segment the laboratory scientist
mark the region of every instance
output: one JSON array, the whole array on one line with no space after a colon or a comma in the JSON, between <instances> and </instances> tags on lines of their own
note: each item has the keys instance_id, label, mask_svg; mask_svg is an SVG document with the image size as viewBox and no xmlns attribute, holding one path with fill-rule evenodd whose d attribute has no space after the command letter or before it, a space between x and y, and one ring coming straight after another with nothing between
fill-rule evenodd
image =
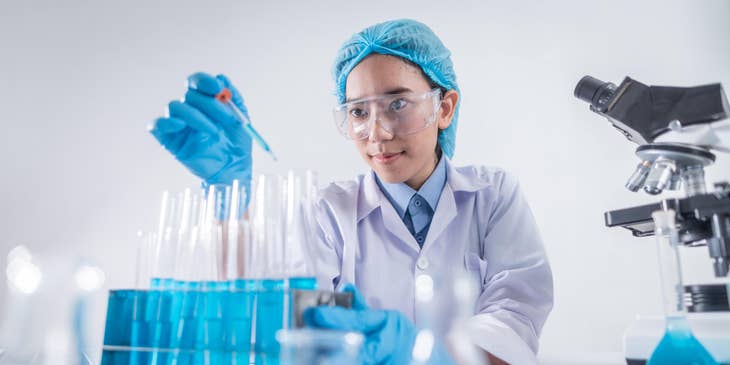
<instances>
[{"instance_id":1,"label":"laboratory scientist","mask_svg":"<svg viewBox=\"0 0 730 365\"><path fill-rule=\"evenodd\" d=\"M317 211L319 241L316 250L318 280L332 286L328 289L353 291L353 308L318 307L305 312L305 321L312 327L359 331L365 334L365 361L369 364L408 364L418 325L415 278L426 272L445 284L460 274L468 274L478 287L473 316L468 322L473 345L493 364L535 364L539 335L553 304L552 275L535 220L515 178L500 168L473 166L457 167L452 162L461 96L449 51L429 27L417 21L406 19L375 24L350 37L340 48L334 60L333 75L338 105L334 108L335 123L344 137L349 139L370 170L354 180L330 184L322 189ZM226 76L197 73L189 77L184 101L172 101L168 108L169 116L155 120L150 133L182 164L206 183L230 183L235 179L250 185L252 140L230 109L214 98L224 87L232 91L232 101L247 114L243 99ZM456 357L444 346L435 346L429 364L453 364ZM435 289L435 297L447 292Z\"/></svg>"}]
</instances>

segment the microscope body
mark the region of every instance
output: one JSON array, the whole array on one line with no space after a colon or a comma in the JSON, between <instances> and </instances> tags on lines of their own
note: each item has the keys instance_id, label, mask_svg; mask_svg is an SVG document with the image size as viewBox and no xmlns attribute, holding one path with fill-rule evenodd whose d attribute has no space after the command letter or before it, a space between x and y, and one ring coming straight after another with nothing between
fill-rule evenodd
<instances>
[{"instance_id":1,"label":"microscope body","mask_svg":"<svg viewBox=\"0 0 730 365\"><path fill-rule=\"evenodd\" d=\"M730 154L730 106L721 85L716 84L693 87L672 87L648 86L627 77L619 86L586 76L576 86L574 96L591 104L589 109L603 116L630 141L637 144L636 154L640 161L625 185L632 192L643 190L650 195L658 195L667 190L684 190L680 197L664 199L656 203L613 210L604 213L605 223L608 227L624 227L637 237L654 236L655 229L652 213L659 210L675 211L679 241L687 247L706 246L711 259L714 276L727 284L706 284L684 285L683 303L689 313L688 320L695 335L718 362L730 365L730 284L728 280L730 269L730 184L718 181L708 188L705 178L704 170L715 162L717 152ZM648 360L665 332L665 316L638 316L624 334L624 353L628 365L643 365Z\"/></svg>"},{"instance_id":2,"label":"microscope body","mask_svg":"<svg viewBox=\"0 0 730 365\"><path fill-rule=\"evenodd\" d=\"M703 170L714 163L716 159L715 151L730 152L730 107L722 86L718 84L689 87L648 86L627 77L618 87L586 75L577 85L574 93L579 99L589 102L591 110L606 117L627 139L637 144L636 154L641 160L626 184L627 189L635 192L643 189L647 194L658 195L665 190L684 189L684 197L663 200L657 203L609 211L605 213L605 224L610 227L624 227L638 237L654 235L654 229L651 213L657 210L674 210L677 214L678 229L682 243L694 246L707 246L713 261L713 269L716 277L727 277L730 270L730 185L725 182L718 182L708 191Z\"/></svg>"}]
</instances>

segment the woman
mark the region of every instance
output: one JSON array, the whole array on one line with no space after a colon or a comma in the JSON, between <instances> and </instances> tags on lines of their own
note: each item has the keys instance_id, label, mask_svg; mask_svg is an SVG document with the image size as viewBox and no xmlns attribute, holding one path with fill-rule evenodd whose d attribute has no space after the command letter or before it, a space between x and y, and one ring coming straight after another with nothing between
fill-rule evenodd
<instances>
[{"instance_id":1,"label":"woman","mask_svg":"<svg viewBox=\"0 0 730 365\"><path fill-rule=\"evenodd\" d=\"M552 276L534 219L515 179L500 169L480 167L454 167L449 160L453 155L460 96L449 52L427 25L411 20L396 20L370 26L345 42L335 60L334 75L339 104L334 113L339 130L352 141L371 171L350 182L332 184L323 189L318 211L320 244L317 251L319 281L355 293L354 309L316 308L305 312L305 321L312 326L365 332L367 364L407 364L416 334L415 276L428 273L447 283L466 271L480 288L471 325L473 341L493 363L535 364L539 333L552 306ZM225 76L191 75L185 102L174 101L169 104L169 118L159 118L150 132L189 169L208 183L229 183L234 179L250 182L251 160L251 140L228 109L213 98L225 87L233 92L233 101L245 112L242 99ZM440 345L432 356L432 364L453 363L452 356Z\"/></svg>"}]
</instances>

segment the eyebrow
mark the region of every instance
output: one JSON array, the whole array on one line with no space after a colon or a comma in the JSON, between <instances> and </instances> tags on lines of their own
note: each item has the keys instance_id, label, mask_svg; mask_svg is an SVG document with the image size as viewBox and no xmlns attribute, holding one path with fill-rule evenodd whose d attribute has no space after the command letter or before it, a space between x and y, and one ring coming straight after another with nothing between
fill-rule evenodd
<instances>
[{"instance_id":1,"label":"eyebrow","mask_svg":"<svg viewBox=\"0 0 730 365\"><path fill-rule=\"evenodd\" d=\"M391 95L403 93L407 92L411 92L414 91L407 87L401 86L397 87L389 90L384 93L386 95ZM365 99L368 97L359 97L357 98L348 98L345 100L345 104L346 103L363 99Z\"/></svg>"}]
</instances>

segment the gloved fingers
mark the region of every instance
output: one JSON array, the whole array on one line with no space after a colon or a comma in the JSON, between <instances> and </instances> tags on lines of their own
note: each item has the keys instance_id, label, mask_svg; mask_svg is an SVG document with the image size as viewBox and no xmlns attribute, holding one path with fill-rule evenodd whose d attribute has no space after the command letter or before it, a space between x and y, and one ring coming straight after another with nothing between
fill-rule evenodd
<instances>
[{"instance_id":1,"label":"gloved fingers","mask_svg":"<svg viewBox=\"0 0 730 365\"><path fill-rule=\"evenodd\" d=\"M386 313L382 311L376 311L368 310L360 311L338 307L331 307L321 306L309 308L303 313L303 319L306 325L319 328L369 333L382 327L387 318Z\"/></svg>"},{"instance_id":2,"label":"gloved fingers","mask_svg":"<svg viewBox=\"0 0 730 365\"><path fill-rule=\"evenodd\" d=\"M233 110L230 105L224 103L213 96L207 95L199 91L190 88L185 95L185 103L199 110L216 124L223 127L237 126L241 124L239 119Z\"/></svg>"},{"instance_id":3,"label":"gloved fingers","mask_svg":"<svg viewBox=\"0 0 730 365\"><path fill-rule=\"evenodd\" d=\"M224 85L216 78L206 73L201 72L197 72L189 76L187 80L189 89L196 90L201 93L208 96L215 96L222 91Z\"/></svg>"},{"instance_id":4,"label":"gloved fingers","mask_svg":"<svg viewBox=\"0 0 730 365\"><path fill-rule=\"evenodd\" d=\"M248 118L248 112L241 95L226 76L221 74L214 77L204 73L197 73L192 75L188 79L189 89L185 97L185 102L197 108L222 127L226 135L233 145L241 149L240 153L250 153L251 137L243 129L238 115L232 110L230 106L216 99L215 96L226 87L231 93L231 100L236 107Z\"/></svg>"},{"instance_id":5,"label":"gloved fingers","mask_svg":"<svg viewBox=\"0 0 730 365\"><path fill-rule=\"evenodd\" d=\"M240 125L235 125L223 126L223 129L226 136L231 142L232 146L231 145L232 150L235 154L240 156L245 155L251 156L252 137Z\"/></svg>"},{"instance_id":6,"label":"gloved fingers","mask_svg":"<svg viewBox=\"0 0 730 365\"><path fill-rule=\"evenodd\" d=\"M212 97L206 96L194 90L187 90L185 104L189 104L203 112L209 119L213 120L217 127L223 130L226 136L231 142L232 146L238 149L235 153L240 154L250 153L251 147L251 137L244 129L240 119L234 115L231 107Z\"/></svg>"},{"instance_id":7,"label":"gloved fingers","mask_svg":"<svg viewBox=\"0 0 730 365\"><path fill-rule=\"evenodd\" d=\"M224 74L220 74L215 77L222 83L222 85L226 88L231 92L231 99L234 104L238 107L247 118L249 117L248 111L244 103L244 101L241 95L237 89Z\"/></svg>"},{"instance_id":8,"label":"gloved fingers","mask_svg":"<svg viewBox=\"0 0 730 365\"><path fill-rule=\"evenodd\" d=\"M151 133L155 136L160 136L181 131L188 125L184 121L177 118L157 118L149 128L150 133Z\"/></svg>"},{"instance_id":9,"label":"gloved fingers","mask_svg":"<svg viewBox=\"0 0 730 365\"><path fill-rule=\"evenodd\" d=\"M343 286L342 291L343 292L352 294L352 309L358 310L369 309L364 298L355 285L351 283L348 283Z\"/></svg>"},{"instance_id":10,"label":"gloved fingers","mask_svg":"<svg viewBox=\"0 0 730 365\"><path fill-rule=\"evenodd\" d=\"M180 151L183 147L186 140L189 135L191 130L184 121L176 118L158 118L151 127L149 131L158 141L159 143L174 155L177 156Z\"/></svg>"},{"instance_id":11,"label":"gloved fingers","mask_svg":"<svg viewBox=\"0 0 730 365\"><path fill-rule=\"evenodd\" d=\"M212 121L197 109L185 103L178 101L173 101L168 104L168 109L170 117L182 120L190 127L201 132L211 134L217 135L219 130Z\"/></svg>"}]
</instances>

